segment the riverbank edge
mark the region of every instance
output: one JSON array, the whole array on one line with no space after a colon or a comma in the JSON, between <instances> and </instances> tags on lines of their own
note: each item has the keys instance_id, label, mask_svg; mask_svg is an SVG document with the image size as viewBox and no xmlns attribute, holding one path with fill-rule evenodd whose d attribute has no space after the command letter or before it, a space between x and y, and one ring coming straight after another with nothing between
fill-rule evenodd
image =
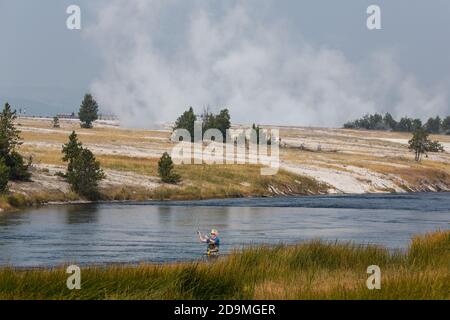
<instances>
[{"instance_id":1,"label":"riverbank edge","mask_svg":"<svg viewBox=\"0 0 450 320\"><path fill-rule=\"evenodd\" d=\"M150 198L146 199L138 198L134 199L132 198L124 200L91 200L83 199L75 195L73 196L79 199L71 199L62 201L59 199L52 200L51 197L45 200L41 198L37 199L33 198L28 198L21 194L0 195L0 213L9 213L34 208L38 208L56 205L54 206L89 204L142 204L156 202L164 203L168 202L189 201L217 200L232 199L247 199L270 198L279 199L295 197L331 196L373 195L408 194L433 193L448 193L449 191L444 190L442 191L429 191L381 192L373 192L353 194L349 193L328 193L306 194L272 195L261 195L257 194L248 196L235 196L213 197L183 198L164 199L156 198Z\"/></svg>"}]
</instances>

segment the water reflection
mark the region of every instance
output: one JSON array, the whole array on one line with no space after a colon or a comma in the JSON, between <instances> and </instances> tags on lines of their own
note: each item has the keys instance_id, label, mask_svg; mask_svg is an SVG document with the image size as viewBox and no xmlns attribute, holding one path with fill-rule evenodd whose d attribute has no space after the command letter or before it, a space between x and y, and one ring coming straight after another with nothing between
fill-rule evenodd
<instances>
[{"instance_id":1,"label":"water reflection","mask_svg":"<svg viewBox=\"0 0 450 320\"><path fill-rule=\"evenodd\" d=\"M157 207L158 216L159 220L159 223L163 225L168 225L169 223L170 225L172 208L167 206L160 206L162 207Z\"/></svg>"},{"instance_id":2,"label":"water reflection","mask_svg":"<svg viewBox=\"0 0 450 320\"><path fill-rule=\"evenodd\" d=\"M27 222L27 219L16 212L9 212L7 213L0 213L0 227L4 227L18 225L22 224Z\"/></svg>"},{"instance_id":3,"label":"water reflection","mask_svg":"<svg viewBox=\"0 0 450 320\"><path fill-rule=\"evenodd\" d=\"M98 222L99 217L98 212L98 204L90 204L82 207L75 205L70 205L61 207L65 213L66 221L67 224L89 224Z\"/></svg>"}]
</instances>

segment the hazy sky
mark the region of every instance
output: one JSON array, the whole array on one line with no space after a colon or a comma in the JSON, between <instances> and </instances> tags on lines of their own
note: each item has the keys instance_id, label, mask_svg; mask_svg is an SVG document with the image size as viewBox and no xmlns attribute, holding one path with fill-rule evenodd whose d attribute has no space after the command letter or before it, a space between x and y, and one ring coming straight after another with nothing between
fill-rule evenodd
<instances>
[{"instance_id":1,"label":"hazy sky","mask_svg":"<svg viewBox=\"0 0 450 320\"><path fill-rule=\"evenodd\" d=\"M117 114L127 125L146 126L158 122L171 120L187 106L192 105L199 110L208 105L212 108L229 107L233 118L240 122L338 126L350 117L356 117L368 112L391 112L397 116L409 115L423 117L437 114L450 115L450 0L415 1L411 0L379 1L349 0L345 1L253 0L242 1L170 0L57 0L0 0L0 39L0 99L2 103L6 100L35 114L51 114L76 110L84 92L90 91L96 96L103 110ZM75 3L82 8L82 31L68 30L66 26L66 7ZM382 11L382 30L369 31L366 27L366 8L371 4L378 4Z\"/></svg>"}]
</instances>

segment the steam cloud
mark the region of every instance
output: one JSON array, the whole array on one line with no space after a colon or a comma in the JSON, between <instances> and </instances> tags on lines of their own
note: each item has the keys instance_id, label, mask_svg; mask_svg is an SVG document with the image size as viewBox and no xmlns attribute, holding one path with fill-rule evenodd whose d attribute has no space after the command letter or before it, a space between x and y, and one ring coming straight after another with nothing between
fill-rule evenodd
<instances>
[{"instance_id":1,"label":"steam cloud","mask_svg":"<svg viewBox=\"0 0 450 320\"><path fill-rule=\"evenodd\" d=\"M339 51L311 45L297 36L293 39L282 22L268 22L257 17L250 1L238 4L229 2L217 11L205 1L187 5L185 1L165 0L115 0L104 3L94 26L87 31L93 42L97 44L104 61L103 73L92 85L92 91L103 108L117 115L125 125L149 127L156 123L171 121L190 105L199 111L206 106L214 108L229 107L234 122L294 125L339 126L344 122L368 112L390 112L395 116L407 115L421 117L447 113L448 109L446 91L422 86L413 75L407 74L396 65L393 55L386 53L376 53L363 61L351 62ZM262 1L258 1L258 9L262 8Z\"/></svg>"}]
</instances>

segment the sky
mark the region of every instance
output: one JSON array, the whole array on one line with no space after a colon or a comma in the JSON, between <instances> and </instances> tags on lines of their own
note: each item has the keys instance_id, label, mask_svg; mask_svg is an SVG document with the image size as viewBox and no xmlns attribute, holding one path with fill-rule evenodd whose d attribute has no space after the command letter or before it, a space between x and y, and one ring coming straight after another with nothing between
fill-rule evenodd
<instances>
[{"instance_id":1,"label":"sky","mask_svg":"<svg viewBox=\"0 0 450 320\"><path fill-rule=\"evenodd\" d=\"M446 0L419 1L415 0L378 1L352 0L343 1L321 0L218 0L214 1L200 0L0 0L0 37L2 45L0 52L0 103L8 101L16 108L26 109L28 114L47 115L77 111L84 93L91 92L99 103L102 112L117 114L125 126L148 127L161 122L171 121L190 105L200 112L207 106L213 111L228 107L234 122L310 126L340 126L346 121L371 112L390 112L395 116L427 117L437 115L450 115L450 2ZM66 8L73 3L81 8L81 30L68 30L66 26ZM381 30L368 30L366 26L367 8L371 3L381 7Z\"/></svg>"}]
</instances>

